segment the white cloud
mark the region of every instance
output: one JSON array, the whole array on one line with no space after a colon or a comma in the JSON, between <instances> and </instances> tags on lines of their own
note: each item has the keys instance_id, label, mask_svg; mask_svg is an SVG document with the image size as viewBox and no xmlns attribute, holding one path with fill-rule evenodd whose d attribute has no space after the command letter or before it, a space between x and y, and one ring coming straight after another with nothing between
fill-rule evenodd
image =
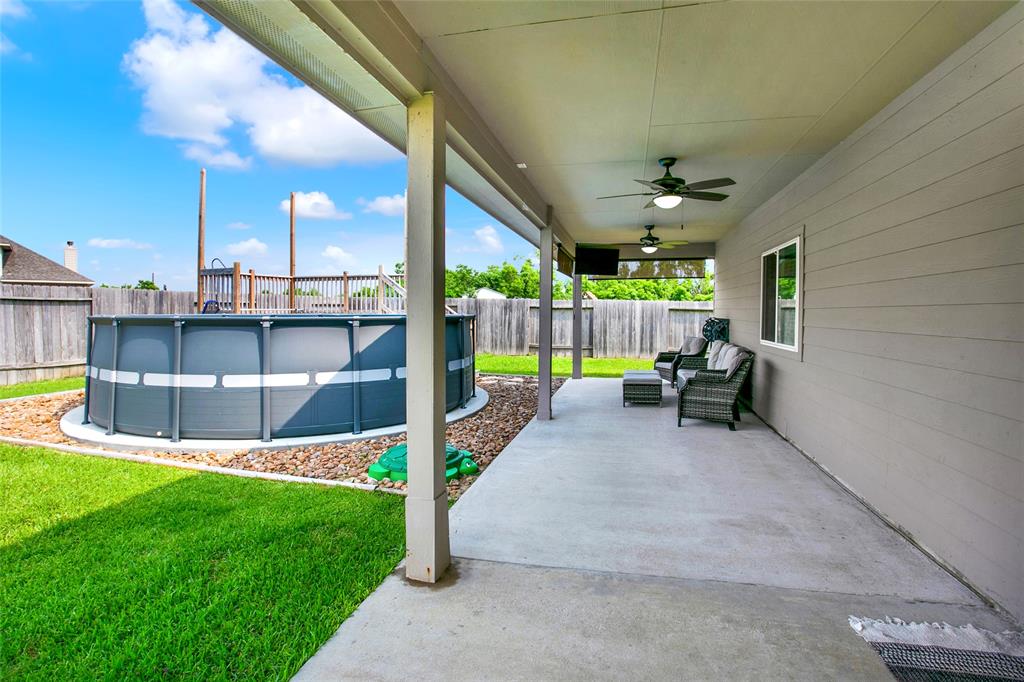
<instances>
[{"instance_id":1,"label":"white cloud","mask_svg":"<svg viewBox=\"0 0 1024 682\"><path fill-rule=\"evenodd\" d=\"M227 253L234 256L261 256L266 254L268 250L267 244L256 238L252 238L242 241L226 245Z\"/></svg>"},{"instance_id":2,"label":"white cloud","mask_svg":"<svg viewBox=\"0 0 1024 682\"><path fill-rule=\"evenodd\" d=\"M335 245L327 245L320 255L333 262L338 268L355 265L356 261L355 257L340 247Z\"/></svg>"},{"instance_id":3,"label":"white cloud","mask_svg":"<svg viewBox=\"0 0 1024 682\"><path fill-rule=\"evenodd\" d=\"M491 254L495 254L504 251L504 246L496 229L490 225L485 225L473 232L475 244L458 250L465 252L477 252Z\"/></svg>"},{"instance_id":4,"label":"white cloud","mask_svg":"<svg viewBox=\"0 0 1024 682\"><path fill-rule=\"evenodd\" d=\"M28 12L28 8L22 0L0 0L0 16L4 17L15 18L27 16Z\"/></svg>"},{"instance_id":5,"label":"white cloud","mask_svg":"<svg viewBox=\"0 0 1024 682\"><path fill-rule=\"evenodd\" d=\"M90 238L87 243L90 246L105 249L133 249L142 250L152 248L152 244L138 242L132 239L120 238Z\"/></svg>"},{"instance_id":6,"label":"white cloud","mask_svg":"<svg viewBox=\"0 0 1024 682\"><path fill-rule=\"evenodd\" d=\"M201 164L215 168L231 170L246 170L252 166L252 156L241 157L235 152L228 149L220 149L200 143L193 143L187 145L183 145L182 149L185 157L197 161Z\"/></svg>"},{"instance_id":7,"label":"white cloud","mask_svg":"<svg viewBox=\"0 0 1024 682\"><path fill-rule=\"evenodd\" d=\"M239 221L235 221L230 223L226 225L227 228L233 230L246 230L250 229L253 225L243 222Z\"/></svg>"},{"instance_id":8,"label":"white cloud","mask_svg":"<svg viewBox=\"0 0 1024 682\"><path fill-rule=\"evenodd\" d=\"M28 8L22 0L0 0L0 16L6 19L8 23L13 19L25 18L29 13ZM12 41L4 34L0 32L0 54L6 55L8 58L15 57L25 60L31 60L31 54L23 51Z\"/></svg>"},{"instance_id":9,"label":"white cloud","mask_svg":"<svg viewBox=\"0 0 1024 682\"><path fill-rule=\"evenodd\" d=\"M357 202L364 206L363 213L376 213L387 216L404 216L406 208L406 193L389 196L379 196L371 200L361 199Z\"/></svg>"},{"instance_id":10,"label":"white cloud","mask_svg":"<svg viewBox=\"0 0 1024 682\"><path fill-rule=\"evenodd\" d=\"M246 168L251 159L231 149L230 132L243 130L252 148L266 160L309 166L330 166L343 162L374 162L401 158L398 152L359 123L306 86L291 86L283 77L270 72L271 61L225 28L213 30L203 16L186 10L171 0L144 0L147 34L131 46L123 61L124 69L143 92L143 129L146 133L190 142L184 149L189 158L207 157L221 162L221 167Z\"/></svg>"},{"instance_id":11,"label":"white cloud","mask_svg":"<svg viewBox=\"0 0 1024 682\"><path fill-rule=\"evenodd\" d=\"M295 192L296 213L297 217L316 219L347 220L353 217L351 213L337 209L333 200L325 193L320 191L304 192ZM279 206L281 211L285 213L290 213L290 199L285 199L280 202Z\"/></svg>"}]
</instances>

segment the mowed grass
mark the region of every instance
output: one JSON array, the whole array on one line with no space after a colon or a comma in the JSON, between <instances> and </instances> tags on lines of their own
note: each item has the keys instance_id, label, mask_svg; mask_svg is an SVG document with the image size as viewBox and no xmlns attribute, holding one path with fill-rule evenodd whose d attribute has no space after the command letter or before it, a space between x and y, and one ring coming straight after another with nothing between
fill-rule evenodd
<instances>
[{"instance_id":1,"label":"mowed grass","mask_svg":"<svg viewBox=\"0 0 1024 682\"><path fill-rule=\"evenodd\" d=\"M338 626L391 571L404 554L403 498L347 489L256 480L0 445L0 679L57 680L102 679L287 679L332 635Z\"/></svg>"},{"instance_id":2,"label":"mowed grass","mask_svg":"<svg viewBox=\"0 0 1024 682\"><path fill-rule=\"evenodd\" d=\"M514 356L483 354L476 354L476 371L483 373L534 375L538 374L538 359L537 355L521 356ZM633 358L597 358L583 357L583 376L588 377L621 377L623 372L630 369L653 369L653 359ZM572 368L571 357L563 356L552 357L553 376L571 376Z\"/></svg>"},{"instance_id":3,"label":"mowed grass","mask_svg":"<svg viewBox=\"0 0 1024 682\"><path fill-rule=\"evenodd\" d=\"M76 376L57 379L6 385L0 385L0 399L17 397L84 388L84 376Z\"/></svg>"}]
</instances>

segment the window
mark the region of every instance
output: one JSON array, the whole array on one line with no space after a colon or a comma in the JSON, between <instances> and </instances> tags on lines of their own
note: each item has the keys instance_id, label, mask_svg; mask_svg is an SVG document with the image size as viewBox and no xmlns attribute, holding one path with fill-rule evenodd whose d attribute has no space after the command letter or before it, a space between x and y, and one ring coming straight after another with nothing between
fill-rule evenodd
<instances>
[{"instance_id":1,"label":"window","mask_svg":"<svg viewBox=\"0 0 1024 682\"><path fill-rule=\"evenodd\" d=\"M763 344L797 352L800 326L800 311L799 294L800 288L799 237L762 254L761 303L761 340Z\"/></svg>"}]
</instances>

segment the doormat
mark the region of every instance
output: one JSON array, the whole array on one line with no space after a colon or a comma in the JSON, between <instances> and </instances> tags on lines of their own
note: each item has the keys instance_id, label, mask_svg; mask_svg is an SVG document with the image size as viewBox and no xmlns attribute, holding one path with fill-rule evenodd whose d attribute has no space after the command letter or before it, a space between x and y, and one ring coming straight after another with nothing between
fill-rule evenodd
<instances>
[{"instance_id":1,"label":"doormat","mask_svg":"<svg viewBox=\"0 0 1024 682\"><path fill-rule=\"evenodd\" d=\"M997 633L969 626L957 627L942 623L909 623L887 617L885 621L850 616L850 626L874 648L895 678L903 682L1024 682L1024 633L1008 631Z\"/></svg>"}]
</instances>

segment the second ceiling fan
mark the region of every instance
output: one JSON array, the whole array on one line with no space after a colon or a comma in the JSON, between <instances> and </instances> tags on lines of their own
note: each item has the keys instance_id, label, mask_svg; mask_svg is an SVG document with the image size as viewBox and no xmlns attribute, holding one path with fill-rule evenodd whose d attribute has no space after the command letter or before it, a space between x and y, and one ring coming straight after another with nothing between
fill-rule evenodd
<instances>
[{"instance_id":1,"label":"second ceiling fan","mask_svg":"<svg viewBox=\"0 0 1024 682\"><path fill-rule=\"evenodd\" d=\"M605 199L635 196L653 196L652 200L647 203L644 208L658 207L668 209L676 207L685 199L693 199L709 201L721 201L729 197L725 194L705 191L704 190L728 186L736 184L731 178L720 178L688 183L683 179L672 175L670 169L678 160L674 157L665 157L658 160L659 165L665 168L665 174L659 178L650 181L637 179L635 181L654 191L629 194L598 197L598 199Z\"/></svg>"}]
</instances>

